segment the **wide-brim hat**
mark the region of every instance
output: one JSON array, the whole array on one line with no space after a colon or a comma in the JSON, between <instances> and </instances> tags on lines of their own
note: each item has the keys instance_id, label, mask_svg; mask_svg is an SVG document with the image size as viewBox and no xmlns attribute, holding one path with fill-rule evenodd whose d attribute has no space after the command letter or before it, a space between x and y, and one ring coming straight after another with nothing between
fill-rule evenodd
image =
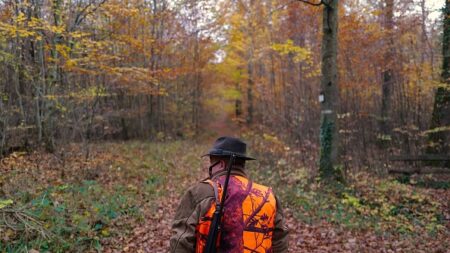
<instances>
[{"instance_id":1,"label":"wide-brim hat","mask_svg":"<svg viewBox=\"0 0 450 253\"><path fill-rule=\"evenodd\" d=\"M230 156L234 154L236 157L241 159L248 160L256 160L255 158L249 157L246 154L246 143L241 140L237 138L225 136L221 137L219 137L215 142L212 148L207 153L202 156Z\"/></svg>"}]
</instances>

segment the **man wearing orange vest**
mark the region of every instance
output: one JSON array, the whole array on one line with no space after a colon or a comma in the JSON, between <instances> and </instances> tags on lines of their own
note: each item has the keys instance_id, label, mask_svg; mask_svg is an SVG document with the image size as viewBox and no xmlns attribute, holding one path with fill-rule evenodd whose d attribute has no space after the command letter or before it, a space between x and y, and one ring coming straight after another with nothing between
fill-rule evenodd
<instances>
[{"instance_id":1,"label":"man wearing orange vest","mask_svg":"<svg viewBox=\"0 0 450 253\"><path fill-rule=\"evenodd\" d=\"M210 159L209 178L190 187L184 195L176 212L172 227L172 236L170 240L170 253L203 253L216 205L220 204L227 172L227 164L230 159L230 154L234 154L235 160L231 169L231 175L228 182L227 192L225 196L222 220L218 241L217 252L230 253L253 252L269 252L276 253L288 251L288 231L285 225L280 203L276 198L271 188L257 184L248 179L244 170L246 160L255 160L246 156L246 144L237 138L229 137L219 137L213 147L207 154Z\"/></svg>"}]
</instances>

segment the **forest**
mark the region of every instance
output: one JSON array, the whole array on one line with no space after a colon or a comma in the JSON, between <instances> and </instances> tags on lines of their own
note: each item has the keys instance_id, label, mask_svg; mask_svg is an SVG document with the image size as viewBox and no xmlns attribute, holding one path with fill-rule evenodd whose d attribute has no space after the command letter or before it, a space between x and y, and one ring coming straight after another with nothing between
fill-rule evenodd
<instances>
[{"instance_id":1,"label":"forest","mask_svg":"<svg viewBox=\"0 0 450 253\"><path fill-rule=\"evenodd\" d=\"M271 186L282 204L289 233L289 252L448 252L450 245L450 0L85 0L0 0L0 252L168 252L170 228L176 209L185 190L208 175L209 160L201 157L220 135L239 137L247 143L249 152L256 160L247 164L246 172L252 180Z\"/></svg>"}]
</instances>

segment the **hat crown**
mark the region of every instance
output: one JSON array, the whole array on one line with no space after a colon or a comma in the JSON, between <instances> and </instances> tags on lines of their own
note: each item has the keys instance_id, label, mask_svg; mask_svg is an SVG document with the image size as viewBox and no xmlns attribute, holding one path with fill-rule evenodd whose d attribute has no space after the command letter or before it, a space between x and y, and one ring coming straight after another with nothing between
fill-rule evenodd
<instances>
[{"instance_id":1,"label":"hat crown","mask_svg":"<svg viewBox=\"0 0 450 253\"><path fill-rule=\"evenodd\" d=\"M236 157L241 158L247 160L254 160L254 158L248 157L246 155L246 143L241 140L237 138L226 136L222 136L224 137L219 137L215 142L213 146L206 155L221 156L229 156L234 154Z\"/></svg>"},{"instance_id":2,"label":"hat crown","mask_svg":"<svg viewBox=\"0 0 450 253\"><path fill-rule=\"evenodd\" d=\"M214 144L213 149L221 149L221 150L239 154L245 154L246 152L246 143L236 138L224 136L225 137L222 137L218 138Z\"/></svg>"}]
</instances>

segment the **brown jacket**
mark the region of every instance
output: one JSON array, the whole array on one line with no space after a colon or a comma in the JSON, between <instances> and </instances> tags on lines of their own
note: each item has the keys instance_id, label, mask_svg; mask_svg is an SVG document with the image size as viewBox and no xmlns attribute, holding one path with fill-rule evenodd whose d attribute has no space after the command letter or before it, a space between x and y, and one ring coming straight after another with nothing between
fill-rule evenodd
<instances>
[{"instance_id":1,"label":"brown jacket","mask_svg":"<svg viewBox=\"0 0 450 253\"><path fill-rule=\"evenodd\" d=\"M199 218L203 216L208 210L214 200L214 192L211 186L207 183L199 182L187 190L182 199L176 212L172 226L172 235L170 239L170 253L190 253L195 252L196 239L195 238L195 231ZM288 252L288 230L285 223L280 202L277 199L277 209L275 221L275 228L272 239L272 245L273 253ZM237 175L247 177L244 171L239 168L233 168L232 175ZM214 178L223 175L227 172L222 171L212 176Z\"/></svg>"}]
</instances>

